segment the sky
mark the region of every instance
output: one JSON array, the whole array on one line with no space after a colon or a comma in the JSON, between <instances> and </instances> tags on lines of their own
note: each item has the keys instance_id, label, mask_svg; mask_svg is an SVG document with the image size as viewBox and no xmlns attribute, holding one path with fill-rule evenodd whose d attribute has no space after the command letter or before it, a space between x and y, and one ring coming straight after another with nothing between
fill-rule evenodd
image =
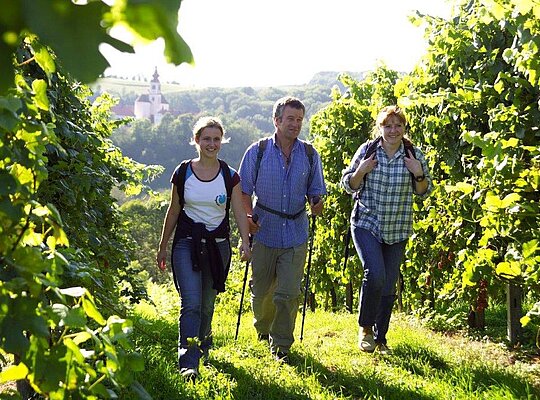
<instances>
[{"instance_id":1,"label":"sky","mask_svg":"<svg viewBox=\"0 0 540 400\"><path fill-rule=\"evenodd\" d=\"M341 72L350 71L358 72L372 70L381 61L394 70L409 72L425 52L426 47L422 27L415 27L407 18L417 10L426 14L447 17L451 14L451 4L445 0L200 0L183 0L180 7L178 31L191 48L195 61L194 67L188 64L177 66L165 63L162 40L143 46L136 46L134 55L119 52L105 45L100 48L111 65L104 75L150 78L156 66L162 83L173 81L187 87L260 87L307 84L316 72L329 71ZM122 37L123 33L117 30L116 35Z\"/></svg>"}]
</instances>

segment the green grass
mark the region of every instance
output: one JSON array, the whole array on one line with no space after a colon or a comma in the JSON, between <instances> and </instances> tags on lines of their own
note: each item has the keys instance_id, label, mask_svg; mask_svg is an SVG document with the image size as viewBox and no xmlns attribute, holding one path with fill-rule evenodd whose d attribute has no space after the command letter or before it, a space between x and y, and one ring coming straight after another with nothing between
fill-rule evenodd
<instances>
[{"instance_id":1,"label":"green grass","mask_svg":"<svg viewBox=\"0 0 540 400\"><path fill-rule=\"evenodd\" d=\"M234 341L237 306L230 298L217 304L214 322L214 348L210 354L209 365L201 367L199 379L194 384L183 382L176 367L176 349L178 300L173 288L150 285L150 294L155 305L142 304L137 307L134 317L137 326L134 341L146 360L146 370L136 377L154 399L393 399L540 399L540 364L530 359L521 359L503 345L484 340L476 340L457 334L449 336L430 330L411 317L396 313L393 317L388 341L394 352L387 356L361 353L356 346L357 332L357 315L319 311L307 314L303 342L298 342L301 314L297 318L296 341L291 350L291 365L282 365L271 358L267 345L256 340L250 309L244 311L238 341ZM125 392L120 398L134 398Z\"/></svg>"}]
</instances>

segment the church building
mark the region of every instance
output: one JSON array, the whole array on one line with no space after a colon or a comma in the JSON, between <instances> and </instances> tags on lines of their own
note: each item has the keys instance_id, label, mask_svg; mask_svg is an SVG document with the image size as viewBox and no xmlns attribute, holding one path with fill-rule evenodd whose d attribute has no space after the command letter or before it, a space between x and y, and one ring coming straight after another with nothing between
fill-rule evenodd
<instances>
[{"instance_id":1,"label":"church building","mask_svg":"<svg viewBox=\"0 0 540 400\"><path fill-rule=\"evenodd\" d=\"M154 124L159 124L164 114L169 111L169 104L162 94L161 91L161 85L159 80L159 76L156 66L150 85L148 93L139 95L134 104L134 114L135 118L140 119L147 118Z\"/></svg>"}]
</instances>

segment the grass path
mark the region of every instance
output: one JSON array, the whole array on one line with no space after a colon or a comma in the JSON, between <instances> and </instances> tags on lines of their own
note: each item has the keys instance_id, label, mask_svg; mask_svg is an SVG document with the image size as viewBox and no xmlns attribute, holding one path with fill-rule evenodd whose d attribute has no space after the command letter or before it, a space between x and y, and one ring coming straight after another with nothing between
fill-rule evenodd
<instances>
[{"instance_id":1,"label":"grass path","mask_svg":"<svg viewBox=\"0 0 540 400\"><path fill-rule=\"evenodd\" d=\"M235 310L222 304L218 305L214 321L214 348L210 354L209 364L201 368L201 375L195 384L182 382L176 368L176 351L177 317L176 294L155 288L152 296L156 306L144 305L138 306L136 318L141 318L136 335L137 348L144 354L147 364L146 371L137 378L155 399L395 399L540 399L540 363L538 359L521 360L503 346L487 341L473 341L458 335L448 336L431 331L404 314L394 314L388 338L394 354L386 356L362 353L356 346L357 326L356 315L318 311L307 315L303 342L295 341L290 354L291 365L283 365L273 360L265 343L257 341L249 312L243 315L238 341L234 341L236 322ZM300 313L297 322L297 339L301 320ZM127 393L121 398L130 398Z\"/></svg>"}]
</instances>

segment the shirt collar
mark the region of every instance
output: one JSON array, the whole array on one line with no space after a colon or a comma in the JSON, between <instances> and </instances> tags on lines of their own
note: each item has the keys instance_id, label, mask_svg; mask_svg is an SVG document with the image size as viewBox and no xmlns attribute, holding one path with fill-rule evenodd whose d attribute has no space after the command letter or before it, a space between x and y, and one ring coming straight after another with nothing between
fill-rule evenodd
<instances>
[{"instance_id":1,"label":"shirt collar","mask_svg":"<svg viewBox=\"0 0 540 400\"><path fill-rule=\"evenodd\" d=\"M293 146L291 152L295 151L298 147L300 143L300 139L296 138L293 144ZM277 134L275 133L270 137L271 139L271 141L274 146L278 147L277 144Z\"/></svg>"}]
</instances>

